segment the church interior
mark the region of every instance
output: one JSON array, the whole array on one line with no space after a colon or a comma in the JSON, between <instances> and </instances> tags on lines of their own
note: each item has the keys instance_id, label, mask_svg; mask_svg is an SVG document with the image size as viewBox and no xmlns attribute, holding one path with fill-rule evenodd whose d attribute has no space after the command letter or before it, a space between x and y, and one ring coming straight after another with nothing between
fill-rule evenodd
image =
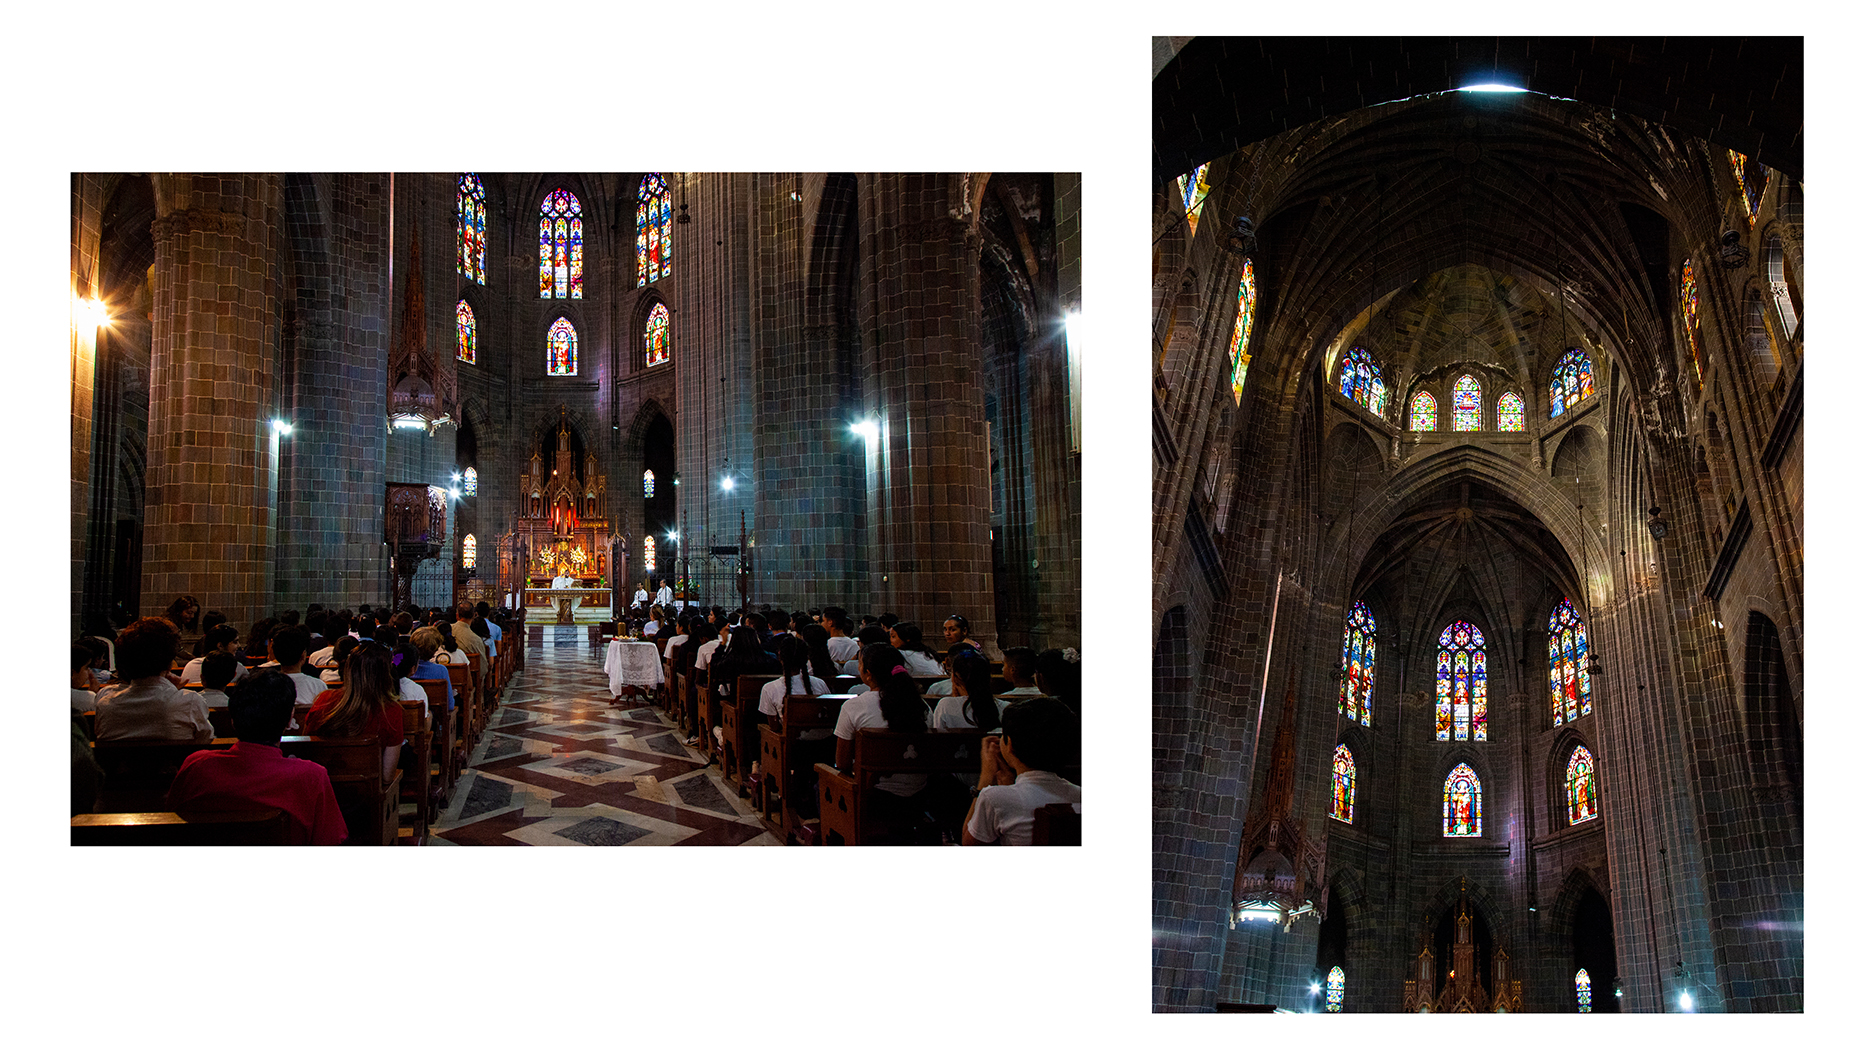
<instances>
[{"instance_id":1,"label":"church interior","mask_svg":"<svg viewBox=\"0 0 1872 1049\"><path fill-rule=\"evenodd\" d=\"M1152 1009L1161 1012L1801 1012L1803 1000L1803 68L1801 39L1157 38L1153 64L1152 428L1153 558Z\"/></svg>"},{"instance_id":2,"label":"church interior","mask_svg":"<svg viewBox=\"0 0 1872 1049\"><path fill-rule=\"evenodd\" d=\"M719 712L610 704L600 637L643 632L650 604L669 616L714 608L784 617L832 608L916 626L939 659L951 621L1000 670L1009 651L1074 653L1080 644L1079 440L1080 176L1053 173L75 173L71 175L71 636L103 638L188 596L248 637L262 621L363 606L430 612L485 602L508 633L451 759L438 744L435 775L451 781L425 829L432 844L777 843L794 840L764 814L746 776L758 753L750 724L721 746ZM670 651L657 670L665 698L677 683Z\"/></svg>"}]
</instances>

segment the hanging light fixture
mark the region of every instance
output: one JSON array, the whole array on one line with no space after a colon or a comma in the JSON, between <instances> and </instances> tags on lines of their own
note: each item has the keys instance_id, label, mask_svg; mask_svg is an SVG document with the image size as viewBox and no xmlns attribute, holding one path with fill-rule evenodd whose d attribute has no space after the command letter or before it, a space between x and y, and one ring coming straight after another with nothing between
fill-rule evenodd
<instances>
[{"instance_id":1,"label":"hanging light fixture","mask_svg":"<svg viewBox=\"0 0 1872 1049\"><path fill-rule=\"evenodd\" d=\"M1661 517L1661 508L1653 505L1649 510L1650 518L1646 527L1655 540L1662 540L1668 533L1668 524Z\"/></svg>"}]
</instances>

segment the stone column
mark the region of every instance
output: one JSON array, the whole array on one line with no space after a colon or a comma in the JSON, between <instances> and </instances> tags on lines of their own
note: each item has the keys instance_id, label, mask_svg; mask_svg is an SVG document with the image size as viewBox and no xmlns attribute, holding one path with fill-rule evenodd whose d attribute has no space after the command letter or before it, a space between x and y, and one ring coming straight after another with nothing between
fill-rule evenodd
<instances>
[{"instance_id":1,"label":"stone column","mask_svg":"<svg viewBox=\"0 0 1872 1049\"><path fill-rule=\"evenodd\" d=\"M980 337L979 241L965 221L951 216L951 176L932 174L859 175L862 272L876 275L872 288L860 290L862 409L879 420L880 435L865 448L872 605L915 622L939 642L941 619L957 611L970 619L972 633L992 649L999 650L994 628L989 473Z\"/></svg>"},{"instance_id":2,"label":"stone column","mask_svg":"<svg viewBox=\"0 0 1872 1049\"><path fill-rule=\"evenodd\" d=\"M157 615L178 595L191 594L207 609L219 608L243 629L271 610L278 437L273 433L276 291L273 283L281 184L278 175L177 175L159 179L153 234L156 254L142 612Z\"/></svg>"}]
</instances>

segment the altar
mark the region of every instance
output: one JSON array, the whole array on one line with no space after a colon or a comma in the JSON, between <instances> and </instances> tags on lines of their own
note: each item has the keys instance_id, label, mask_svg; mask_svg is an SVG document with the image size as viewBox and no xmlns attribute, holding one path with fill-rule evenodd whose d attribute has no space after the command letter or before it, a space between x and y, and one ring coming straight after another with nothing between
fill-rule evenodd
<instances>
[{"instance_id":1,"label":"altar","mask_svg":"<svg viewBox=\"0 0 1872 1049\"><path fill-rule=\"evenodd\" d=\"M561 405L558 426L542 434L542 443L519 473L520 504L512 531L499 537L499 589L527 610L528 623L593 624L610 622L613 616L615 577L628 538L614 532L608 512L607 480L594 453L584 442Z\"/></svg>"},{"instance_id":2,"label":"altar","mask_svg":"<svg viewBox=\"0 0 1872 1049\"><path fill-rule=\"evenodd\" d=\"M609 589L583 585L571 587L528 587L524 593L525 608L538 611L529 613L529 623L551 622L583 624L609 622L612 618L610 605L611 593ZM542 616L536 612L547 613Z\"/></svg>"}]
</instances>

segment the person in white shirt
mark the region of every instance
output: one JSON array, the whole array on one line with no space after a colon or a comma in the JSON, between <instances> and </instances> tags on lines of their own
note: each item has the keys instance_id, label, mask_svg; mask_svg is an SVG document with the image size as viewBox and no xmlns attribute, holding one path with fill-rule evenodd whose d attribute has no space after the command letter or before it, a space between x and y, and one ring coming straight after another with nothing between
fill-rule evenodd
<instances>
[{"instance_id":1,"label":"person in white shirt","mask_svg":"<svg viewBox=\"0 0 1872 1049\"><path fill-rule=\"evenodd\" d=\"M852 625L849 619L839 609L828 609L820 621L829 634L827 645L831 659L841 664L856 659L862 646L858 640L848 636Z\"/></svg>"},{"instance_id":2,"label":"person in white shirt","mask_svg":"<svg viewBox=\"0 0 1872 1049\"><path fill-rule=\"evenodd\" d=\"M925 676L943 674L943 669L934 652L924 642L920 628L914 623L900 622L889 628L889 643L899 650L911 674Z\"/></svg>"},{"instance_id":3,"label":"person in white shirt","mask_svg":"<svg viewBox=\"0 0 1872 1049\"><path fill-rule=\"evenodd\" d=\"M860 656L862 682L872 689L842 704L834 732L836 766L842 771L851 771L857 732L865 728L886 728L894 732L921 733L929 729L930 711L896 649L888 645L871 645ZM928 785L925 773L900 773L880 776L875 785L878 794L867 796L864 803L887 822L900 823L915 815L915 805L911 800Z\"/></svg>"},{"instance_id":4,"label":"person in white shirt","mask_svg":"<svg viewBox=\"0 0 1872 1049\"><path fill-rule=\"evenodd\" d=\"M631 608L640 608L649 602L650 596L644 585L641 583L634 593Z\"/></svg>"},{"instance_id":5,"label":"person in white shirt","mask_svg":"<svg viewBox=\"0 0 1872 1049\"><path fill-rule=\"evenodd\" d=\"M205 637L204 656L192 659L185 665L181 675L182 685L199 684L203 682L202 665L206 655L218 652L234 655L234 648L239 636L237 629L227 624L221 624L209 629ZM247 666L237 658L234 681L241 681L247 675Z\"/></svg>"},{"instance_id":6,"label":"person in white shirt","mask_svg":"<svg viewBox=\"0 0 1872 1049\"><path fill-rule=\"evenodd\" d=\"M491 660L498 657L499 645L503 635L503 631L490 614L491 609L487 602L483 601L476 604L476 615L483 622L489 631L488 640L489 656Z\"/></svg>"},{"instance_id":7,"label":"person in white shirt","mask_svg":"<svg viewBox=\"0 0 1872 1049\"><path fill-rule=\"evenodd\" d=\"M790 695L823 695L829 692L829 687L823 679L806 673L810 650L807 642L788 634L780 639L777 646L783 676L764 685L761 691L758 704L759 712L768 719L780 719L785 698Z\"/></svg>"},{"instance_id":8,"label":"person in white shirt","mask_svg":"<svg viewBox=\"0 0 1872 1049\"><path fill-rule=\"evenodd\" d=\"M659 586L655 598L656 604L666 606L674 602L673 591L666 580L658 579Z\"/></svg>"},{"instance_id":9,"label":"person in white shirt","mask_svg":"<svg viewBox=\"0 0 1872 1049\"><path fill-rule=\"evenodd\" d=\"M1011 701L996 698L993 692L993 678L987 658L964 644L950 658L950 682L954 687L954 692L943 696L938 702L933 713L934 727L938 730L973 730L1000 731L1001 715Z\"/></svg>"},{"instance_id":10,"label":"person in white shirt","mask_svg":"<svg viewBox=\"0 0 1872 1049\"><path fill-rule=\"evenodd\" d=\"M1003 678L1016 687L1000 692L1002 696L1015 699L1043 695L1034 678L1036 655L1032 648L1017 646L1004 649Z\"/></svg>"},{"instance_id":11,"label":"person in white shirt","mask_svg":"<svg viewBox=\"0 0 1872 1049\"><path fill-rule=\"evenodd\" d=\"M728 640L729 634L739 617L735 616L721 624L715 638L705 642L698 647L695 663L695 669L699 671L706 668L715 651Z\"/></svg>"},{"instance_id":12,"label":"person in white shirt","mask_svg":"<svg viewBox=\"0 0 1872 1049\"><path fill-rule=\"evenodd\" d=\"M76 713L96 710L95 691L98 686L90 665L93 655L91 649L84 645L75 643L72 647L71 692L72 711Z\"/></svg>"},{"instance_id":13,"label":"person in white shirt","mask_svg":"<svg viewBox=\"0 0 1872 1049\"><path fill-rule=\"evenodd\" d=\"M861 658L863 650L874 644L890 645L890 636L888 631L881 626L873 624L860 629L856 639L860 646L859 652L841 665L840 673L857 676L861 674Z\"/></svg>"},{"instance_id":14,"label":"person in white shirt","mask_svg":"<svg viewBox=\"0 0 1872 1049\"><path fill-rule=\"evenodd\" d=\"M1032 845L1035 810L1045 805L1059 803L1080 804L1081 789L1061 775L1076 758L1079 740L1077 718L1063 703L1048 696L1021 701L1007 708L1003 716L1003 736L984 736L978 792L964 826L963 845Z\"/></svg>"},{"instance_id":15,"label":"person in white shirt","mask_svg":"<svg viewBox=\"0 0 1872 1049\"><path fill-rule=\"evenodd\" d=\"M199 695L180 689L168 673L179 638L175 626L163 618L145 618L135 621L120 634L117 643L121 682L100 689L96 697L96 739L101 742L155 740L206 743L214 739L206 707Z\"/></svg>"}]
</instances>

